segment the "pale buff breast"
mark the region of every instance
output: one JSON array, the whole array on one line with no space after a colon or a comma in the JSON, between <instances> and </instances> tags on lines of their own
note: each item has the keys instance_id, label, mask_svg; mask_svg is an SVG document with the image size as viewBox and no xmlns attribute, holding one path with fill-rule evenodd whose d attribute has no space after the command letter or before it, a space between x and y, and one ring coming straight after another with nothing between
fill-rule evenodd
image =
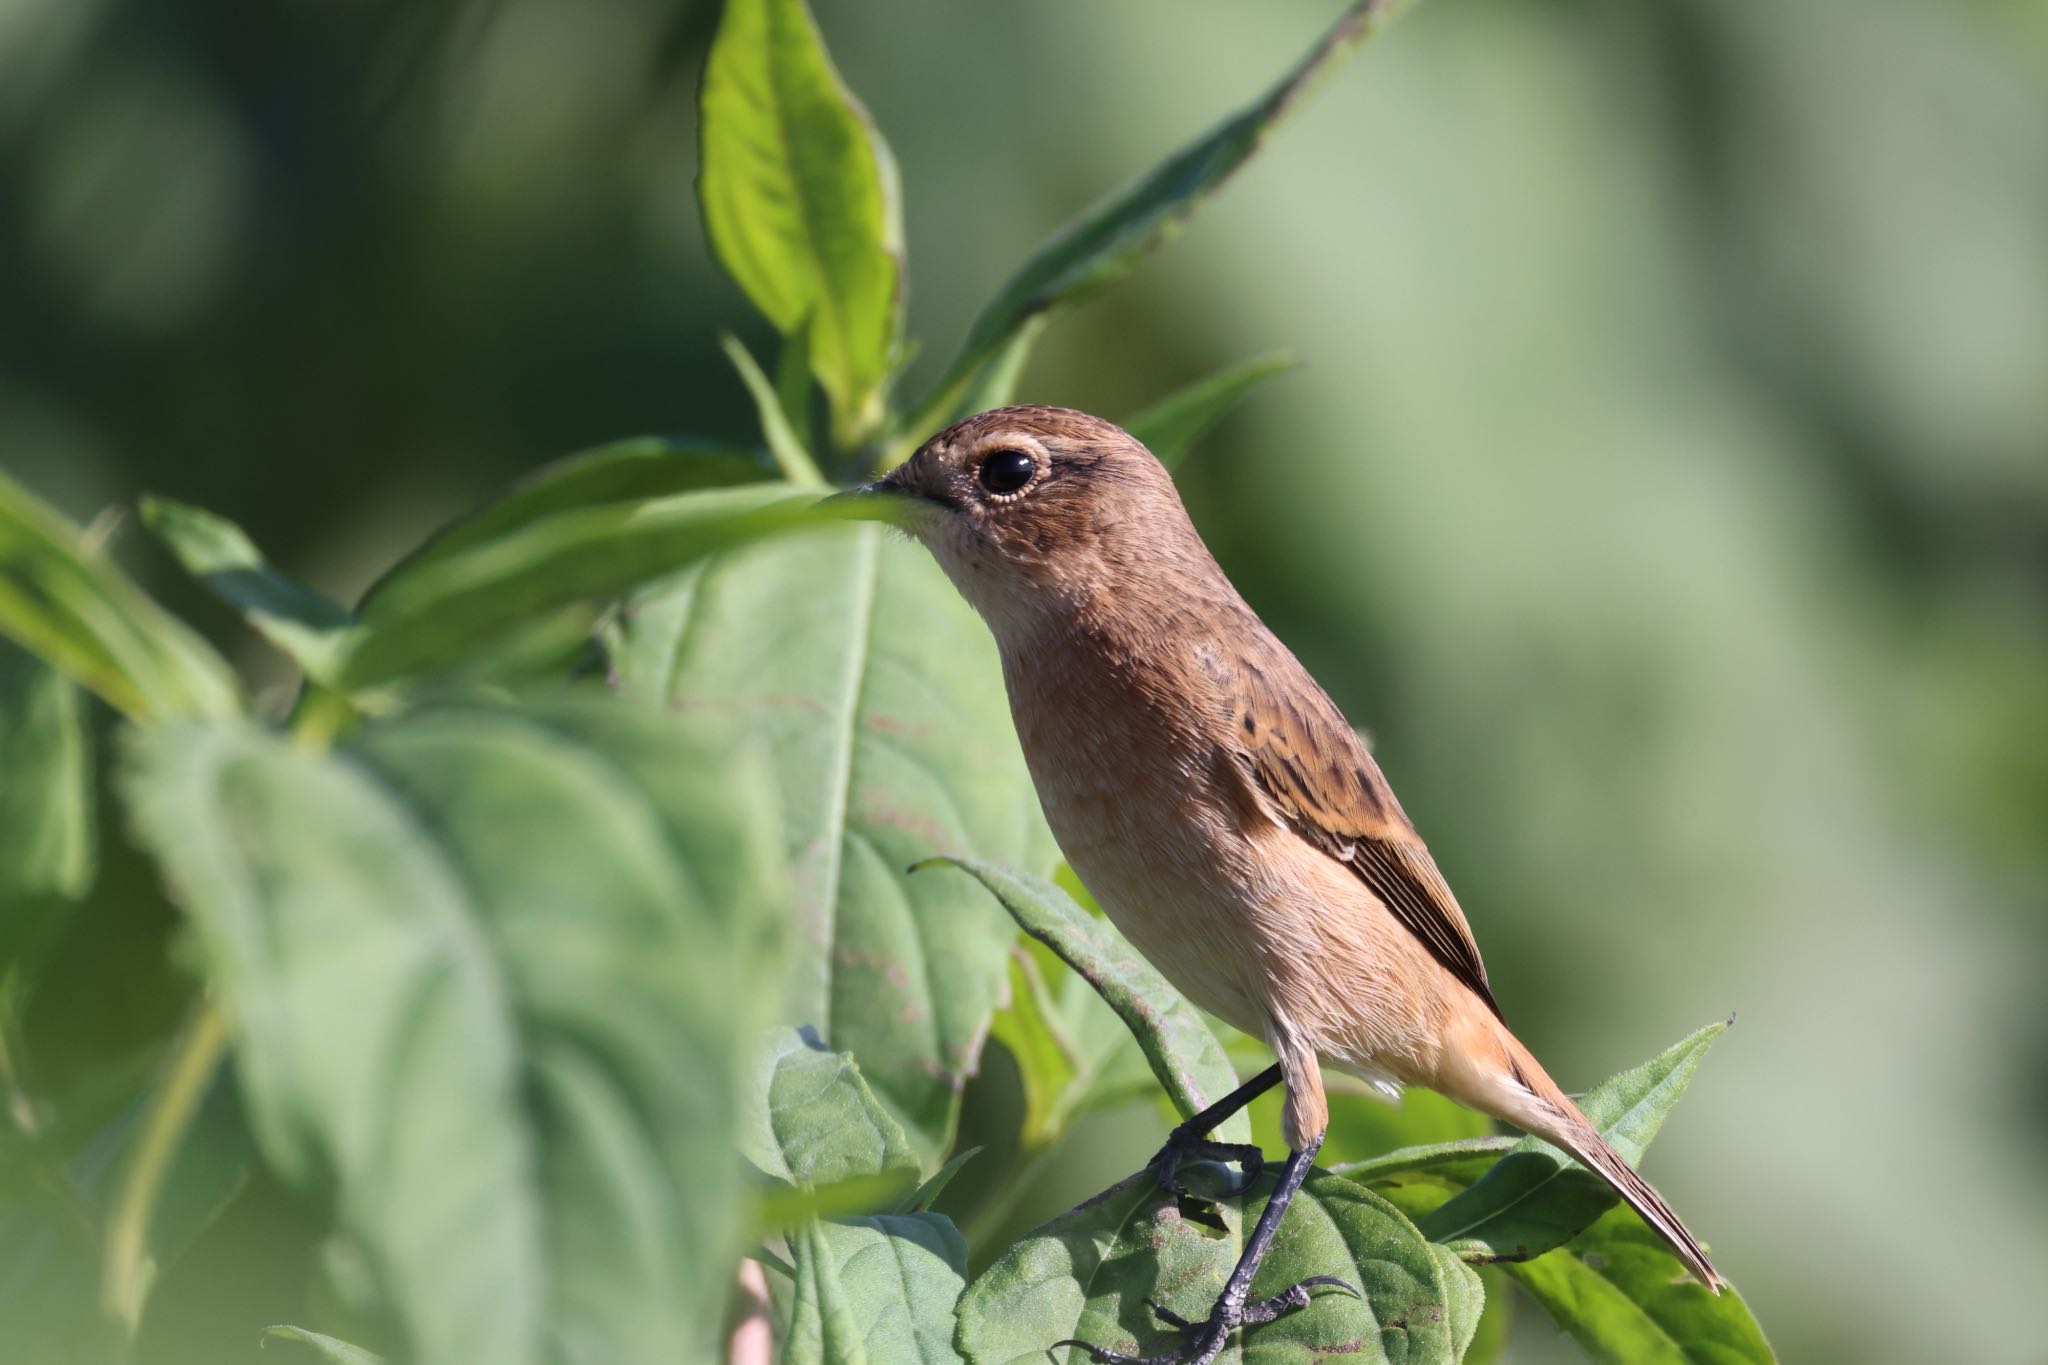
<instances>
[{"instance_id":1,"label":"pale buff breast","mask_svg":"<svg viewBox=\"0 0 2048 1365\"><path fill-rule=\"evenodd\" d=\"M1013 714L1044 812L1061 849L1121 933L1189 999L1248 1034L1272 1041L1276 1022L1336 1067L1389 1090L1399 1083L1431 1083L1440 1065L1442 1015L1457 989L1444 970L1349 869L1278 824L1252 803L1204 715L1190 712L1191 694L1131 659L1099 650L1046 648L1041 634L1038 647L1004 652L1004 666Z\"/></svg>"},{"instance_id":2,"label":"pale buff breast","mask_svg":"<svg viewBox=\"0 0 2048 1365\"><path fill-rule=\"evenodd\" d=\"M1201 717L1184 711L1186 690L1174 691L1132 662L1099 652L1038 649L1004 656L1015 721L1046 818L1062 850L1120 932L1190 1000L1252 1036L1270 1039L1277 1021L1337 1066L1377 1083L1420 1078L1434 1067L1434 1044L1423 1012L1402 1004L1406 981L1437 976L1442 970L1348 870L1271 821L1254 805Z\"/></svg>"}]
</instances>

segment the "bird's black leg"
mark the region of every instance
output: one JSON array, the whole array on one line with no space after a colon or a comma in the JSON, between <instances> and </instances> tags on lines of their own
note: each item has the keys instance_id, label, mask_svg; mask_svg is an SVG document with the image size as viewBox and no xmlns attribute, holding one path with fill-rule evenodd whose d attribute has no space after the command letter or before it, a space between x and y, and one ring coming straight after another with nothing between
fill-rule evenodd
<instances>
[{"instance_id":1,"label":"bird's black leg","mask_svg":"<svg viewBox=\"0 0 2048 1365\"><path fill-rule=\"evenodd\" d=\"M1306 1148L1291 1152L1276 1186L1208 1319L1192 1323L1154 1305L1155 1313L1182 1332L1182 1344L1167 1352L1142 1356L1127 1355L1072 1338L1052 1344L1083 1349L1097 1365L1209 1365L1222 1350L1231 1332L1241 1326L1261 1325L1309 1303L1311 1286L1336 1285L1358 1294L1357 1288L1334 1276L1313 1276L1263 1300L1248 1302L1252 1281L1323 1141L1319 1134ZM1246 1087L1254 1095L1272 1082L1263 1076Z\"/></svg>"},{"instance_id":2,"label":"bird's black leg","mask_svg":"<svg viewBox=\"0 0 2048 1365\"><path fill-rule=\"evenodd\" d=\"M1281 1067L1276 1063L1220 1100L1190 1118L1172 1130L1166 1142L1148 1163L1156 1174L1160 1186L1171 1194L1188 1193L1177 1181L1178 1167L1191 1156L1241 1164L1242 1178L1230 1194L1246 1193L1256 1181L1263 1167L1263 1155L1255 1145L1215 1142L1209 1138L1215 1128L1282 1080Z\"/></svg>"}]
</instances>

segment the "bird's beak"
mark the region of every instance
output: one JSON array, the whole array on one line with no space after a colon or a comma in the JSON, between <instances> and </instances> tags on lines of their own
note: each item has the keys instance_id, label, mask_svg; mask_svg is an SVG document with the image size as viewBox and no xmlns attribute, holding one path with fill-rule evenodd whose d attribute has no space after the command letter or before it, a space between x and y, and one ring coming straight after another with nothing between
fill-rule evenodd
<instances>
[{"instance_id":1,"label":"bird's beak","mask_svg":"<svg viewBox=\"0 0 2048 1365\"><path fill-rule=\"evenodd\" d=\"M821 513L834 518L879 521L907 529L913 524L922 508L921 500L910 495L909 491L893 474L832 495L817 504Z\"/></svg>"}]
</instances>

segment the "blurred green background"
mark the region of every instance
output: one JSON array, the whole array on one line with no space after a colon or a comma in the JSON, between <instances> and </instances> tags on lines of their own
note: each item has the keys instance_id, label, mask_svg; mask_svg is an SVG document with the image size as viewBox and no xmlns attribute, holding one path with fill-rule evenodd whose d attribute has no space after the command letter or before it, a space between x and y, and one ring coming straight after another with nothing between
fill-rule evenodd
<instances>
[{"instance_id":1,"label":"blurred green background","mask_svg":"<svg viewBox=\"0 0 2048 1365\"><path fill-rule=\"evenodd\" d=\"M1182 475L1196 519L1241 587L1364 728L1470 912L1507 1014L1566 1086L1585 1086L1731 1009L1741 1015L1659 1143L1649 1170L1740 1284L1787 1361L2039 1361L2038 1287L2048 1275L2048 926L2048 9L2029 0L1550 0L1429 0L1347 66L1187 234L1119 291L1054 324L1022 395L1121 416L1215 367L1282 346L1303 358L1200 447ZM239 520L285 570L346 599L428 530L526 469L572 448L647 430L747 440L753 415L715 345L722 328L771 353L767 332L708 261L692 198L695 81L716 8L665 1L0 0L0 464L81 519L152 489ZM987 293L1048 230L1260 90L1327 20L1334 6L1187 0L991 7L904 1L819 7L822 28L902 164L918 379L929 379ZM83 1075L162 1036L181 1004L168 910L135 859L114 849L93 904L74 918L28 1030L45 1069ZM289 1200L260 1190L159 1295L146 1357L238 1359L251 1303L291 1316L305 1229ZM1142 1159L1159 1124L1147 1111L1097 1122L1019 1210L1030 1221ZM132 534L122 559L282 691L285 671ZM1571 1360L1574 1348L1525 1312L1510 1360ZM980 1085L991 1109L1011 1074L998 1055Z\"/></svg>"}]
</instances>

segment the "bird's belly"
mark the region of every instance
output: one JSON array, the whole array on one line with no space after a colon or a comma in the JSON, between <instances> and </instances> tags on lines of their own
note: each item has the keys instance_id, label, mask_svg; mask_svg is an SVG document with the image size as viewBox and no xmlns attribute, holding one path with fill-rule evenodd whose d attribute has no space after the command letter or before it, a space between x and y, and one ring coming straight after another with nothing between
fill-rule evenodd
<instances>
[{"instance_id":1,"label":"bird's belly","mask_svg":"<svg viewBox=\"0 0 2048 1365\"><path fill-rule=\"evenodd\" d=\"M1053 833L1068 861L1122 935L1192 1002L1257 1038L1266 1036L1264 956L1256 939L1261 888L1249 849L1216 804L1192 793L1135 792L1128 781L1071 767L1039 782L1040 800Z\"/></svg>"},{"instance_id":2,"label":"bird's belly","mask_svg":"<svg viewBox=\"0 0 2048 1365\"><path fill-rule=\"evenodd\" d=\"M1332 1063L1384 1089L1422 1080L1435 1068L1437 1022L1411 993L1416 976L1441 970L1346 869L1277 828L1244 830L1215 805L1198 800L1140 802L1106 787L1101 791L1040 792L1048 821L1067 858L1119 931L1189 1000L1244 1032L1269 1041L1278 1022Z\"/></svg>"}]
</instances>

